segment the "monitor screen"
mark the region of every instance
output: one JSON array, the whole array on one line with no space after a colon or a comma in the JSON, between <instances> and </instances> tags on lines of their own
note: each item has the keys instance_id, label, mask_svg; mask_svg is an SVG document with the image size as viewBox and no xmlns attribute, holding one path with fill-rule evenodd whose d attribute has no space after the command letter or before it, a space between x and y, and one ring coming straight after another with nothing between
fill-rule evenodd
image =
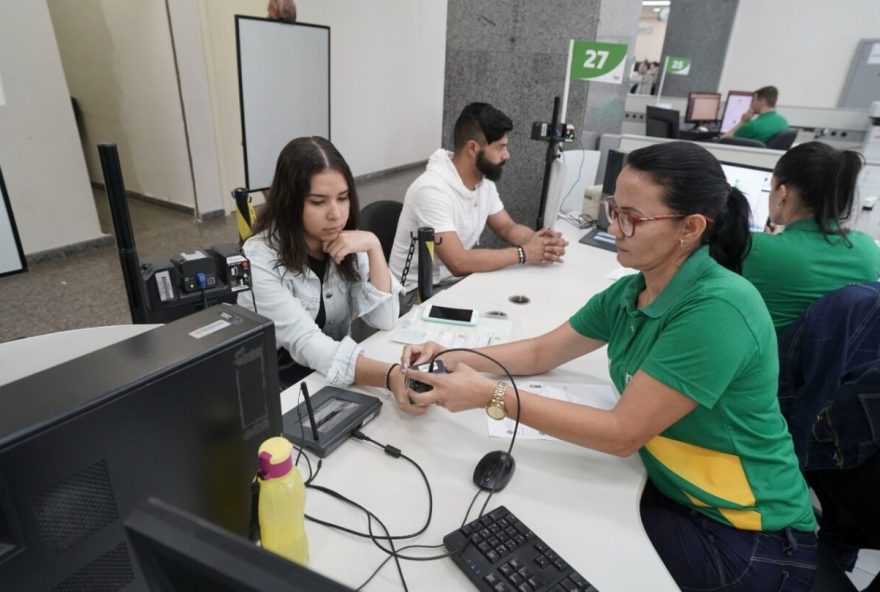
<instances>
[{"instance_id":1,"label":"monitor screen","mask_svg":"<svg viewBox=\"0 0 880 592\"><path fill-rule=\"evenodd\" d=\"M738 188L743 192L749 203L751 210L750 230L757 232L763 231L769 216L769 195L771 187L772 170L768 169L722 162L721 165L730 186Z\"/></svg>"},{"instance_id":2,"label":"monitor screen","mask_svg":"<svg viewBox=\"0 0 880 592\"><path fill-rule=\"evenodd\" d=\"M680 113L676 110L661 108L648 105L646 108L646 135L651 137L674 138L678 138Z\"/></svg>"},{"instance_id":3,"label":"monitor screen","mask_svg":"<svg viewBox=\"0 0 880 592\"><path fill-rule=\"evenodd\" d=\"M729 91L725 105L724 112L721 121L720 131L725 134L736 125L740 120L742 116L751 106L753 95L753 91Z\"/></svg>"},{"instance_id":4,"label":"monitor screen","mask_svg":"<svg viewBox=\"0 0 880 592\"><path fill-rule=\"evenodd\" d=\"M151 590L161 590L167 592L205 590L216 592L266 592L280 590L295 592L349 592L351 589L273 553L263 550L247 540L155 498L149 498L125 522L126 533L137 561Z\"/></svg>"},{"instance_id":5,"label":"monitor screen","mask_svg":"<svg viewBox=\"0 0 880 592\"><path fill-rule=\"evenodd\" d=\"M685 119L687 123L713 122L718 120L718 112L720 105L721 96L719 93L701 92L693 92L689 93L687 109Z\"/></svg>"}]
</instances>

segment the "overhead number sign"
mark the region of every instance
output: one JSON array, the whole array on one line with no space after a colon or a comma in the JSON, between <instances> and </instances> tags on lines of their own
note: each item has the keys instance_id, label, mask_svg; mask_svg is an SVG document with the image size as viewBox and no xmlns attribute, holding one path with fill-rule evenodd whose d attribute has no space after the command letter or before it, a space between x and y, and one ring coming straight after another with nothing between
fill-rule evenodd
<instances>
[{"instance_id":1,"label":"overhead number sign","mask_svg":"<svg viewBox=\"0 0 880 592\"><path fill-rule=\"evenodd\" d=\"M572 79L576 79L617 84L622 83L625 77L625 65L627 53L627 45L583 40L574 40L571 54L570 75Z\"/></svg>"}]
</instances>

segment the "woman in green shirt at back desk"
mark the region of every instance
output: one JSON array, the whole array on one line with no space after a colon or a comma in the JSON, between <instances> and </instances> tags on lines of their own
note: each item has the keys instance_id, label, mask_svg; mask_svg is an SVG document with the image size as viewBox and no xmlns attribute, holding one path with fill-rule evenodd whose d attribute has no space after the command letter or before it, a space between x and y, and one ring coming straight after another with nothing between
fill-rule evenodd
<instances>
[{"instance_id":1,"label":"woman in green shirt at back desk","mask_svg":"<svg viewBox=\"0 0 880 592\"><path fill-rule=\"evenodd\" d=\"M720 165L708 151L694 143L670 142L631 151L606 209L622 265L640 270L592 297L581 310L553 331L536 337L482 349L517 375L538 375L607 345L610 377L622 395L613 410L602 410L520 391L518 398L511 386L479 373L498 371L488 360L466 352L448 352L434 342L406 347L401 358L404 368L440 356L450 373L433 374L407 369L406 375L433 387L427 392L406 391L417 405L437 404L451 411L484 408L493 419L518 416L522 423L575 444L622 456L638 452L649 476L640 511L645 530L677 584L685 591L807 591L811 588L816 562L815 522L807 489L776 397L778 369L777 341L770 317L755 287L738 274L749 244L749 209L743 193L728 186Z\"/></svg>"},{"instance_id":2,"label":"woman in green shirt at back desk","mask_svg":"<svg viewBox=\"0 0 880 592\"><path fill-rule=\"evenodd\" d=\"M771 181L770 204L770 222L785 227L780 233L760 233L753 236L751 250L743 265L743 275L755 285L765 301L778 334L794 321L814 302L824 295L852 283L876 281L880 275L880 249L871 237L859 231L847 231L843 225L851 216L862 156L852 150L840 151L820 142L810 142L791 149L778 160Z\"/></svg>"}]
</instances>

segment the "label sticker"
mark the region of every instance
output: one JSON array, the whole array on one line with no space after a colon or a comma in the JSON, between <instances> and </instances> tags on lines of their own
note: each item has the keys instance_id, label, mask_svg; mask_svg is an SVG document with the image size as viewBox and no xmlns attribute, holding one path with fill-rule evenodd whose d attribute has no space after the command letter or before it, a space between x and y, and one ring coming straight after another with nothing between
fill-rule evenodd
<instances>
[{"instance_id":1,"label":"label sticker","mask_svg":"<svg viewBox=\"0 0 880 592\"><path fill-rule=\"evenodd\" d=\"M162 271L155 274L155 277L160 299L163 302L175 299L174 298L174 292L170 277L170 271Z\"/></svg>"},{"instance_id":2,"label":"label sticker","mask_svg":"<svg viewBox=\"0 0 880 592\"><path fill-rule=\"evenodd\" d=\"M217 332L232 325L228 321L222 320L218 320L214 322L199 328L189 333L190 336L196 339L200 339L204 337Z\"/></svg>"}]
</instances>

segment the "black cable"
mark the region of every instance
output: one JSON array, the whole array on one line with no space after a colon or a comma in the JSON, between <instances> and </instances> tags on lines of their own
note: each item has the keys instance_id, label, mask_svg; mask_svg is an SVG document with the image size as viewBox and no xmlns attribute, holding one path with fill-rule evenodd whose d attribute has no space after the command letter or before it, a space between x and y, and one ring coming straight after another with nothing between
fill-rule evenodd
<instances>
[{"instance_id":1,"label":"black cable","mask_svg":"<svg viewBox=\"0 0 880 592\"><path fill-rule=\"evenodd\" d=\"M380 563L380 564L362 584L354 590L358 592L368 585L381 570L393 557L389 556ZM398 552L415 548L423 548L430 549L443 547L443 544L435 545L419 545L416 544L412 545L408 545L400 548Z\"/></svg>"},{"instance_id":2,"label":"black cable","mask_svg":"<svg viewBox=\"0 0 880 592\"><path fill-rule=\"evenodd\" d=\"M507 453L511 454L513 448L515 443L520 423L521 403L519 392L515 382L510 372L499 362L490 356L482 352L468 348L450 348L436 354L431 358L431 362L443 355L452 352L460 351L474 354L482 357L490 361L500 368L510 382L511 386L513 387L517 404L517 409L515 419L515 425ZM492 492L494 493L494 482Z\"/></svg>"},{"instance_id":3,"label":"black cable","mask_svg":"<svg viewBox=\"0 0 880 592\"><path fill-rule=\"evenodd\" d=\"M468 521L468 517L473 506L475 502L479 496L484 490L478 487L478 489L476 493L472 499L469 505L461 525L462 528Z\"/></svg>"}]
</instances>

